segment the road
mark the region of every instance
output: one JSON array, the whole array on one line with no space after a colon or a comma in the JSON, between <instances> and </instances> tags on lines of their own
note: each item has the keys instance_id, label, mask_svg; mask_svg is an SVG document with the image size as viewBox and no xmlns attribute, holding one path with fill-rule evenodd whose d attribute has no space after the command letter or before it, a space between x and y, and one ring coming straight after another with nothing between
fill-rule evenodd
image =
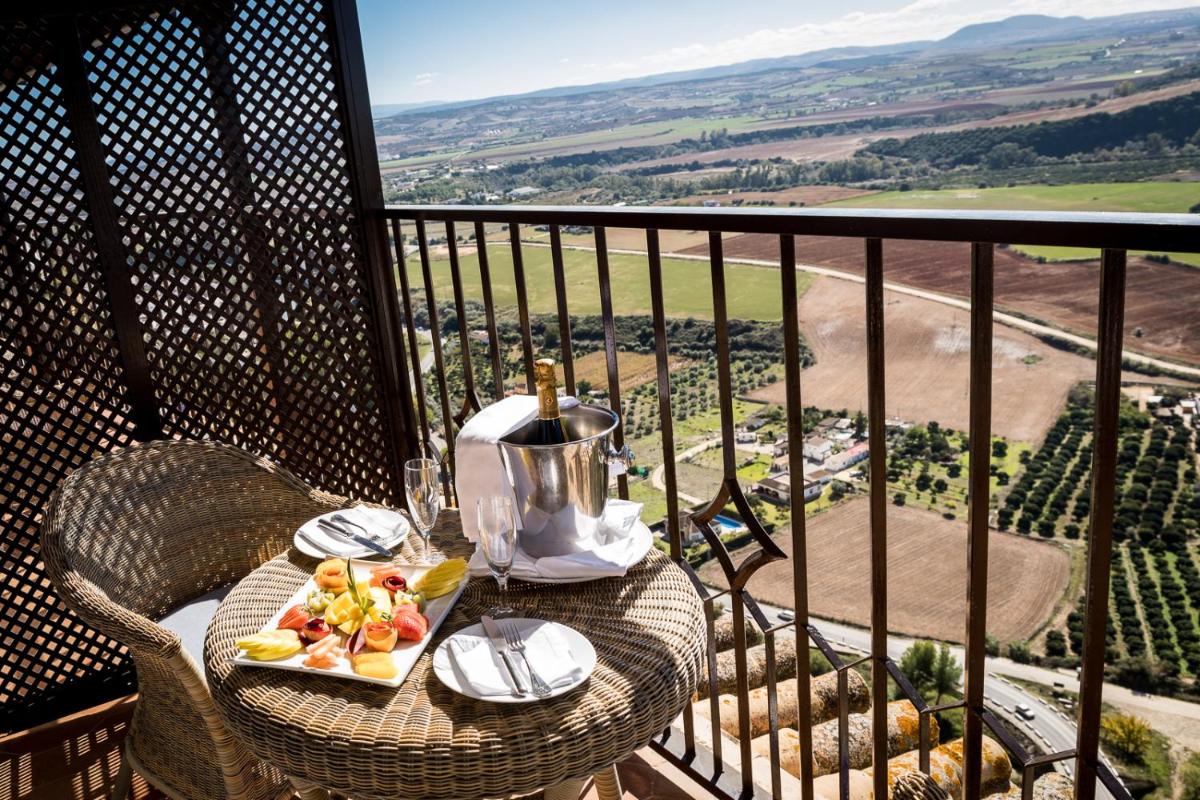
<instances>
[{"instance_id":1,"label":"road","mask_svg":"<svg viewBox=\"0 0 1200 800\"><path fill-rule=\"evenodd\" d=\"M1067 332L1057 328L1000 311L993 311L993 317L996 322L1036 335L1051 336L1095 352L1098 347L1094 339ZM970 301L891 282L885 280L884 288L890 291L946 305L966 311L970 311ZM1200 379L1200 368L1191 367L1137 353L1126 348L1122 356L1130 362ZM797 263L797 270L858 283L865 283L865 278L859 275L821 266ZM772 268L778 268L780 263L770 260L726 257L724 262L729 263ZM708 263L709 256L677 253L663 253L668 257L683 260L690 260ZM628 249L610 248L609 253L645 256L645 251ZM595 252L595 247L581 245L563 245L564 249L570 249ZM532 246L548 247L548 243L536 242L525 242Z\"/></svg>"},{"instance_id":2,"label":"road","mask_svg":"<svg viewBox=\"0 0 1200 800\"><path fill-rule=\"evenodd\" d=\"M677 463L691 458L698 454L721 444L721 437L716 437L706 440L678 454L675 459ZM663 477L665 464L660 464L652 471L650 479L652 487L659 491L666 492L666 486ZM678 499L689 505L694 506L709 502L684 493L677 489L676 494Z\"/></svg>"}]
</instances>

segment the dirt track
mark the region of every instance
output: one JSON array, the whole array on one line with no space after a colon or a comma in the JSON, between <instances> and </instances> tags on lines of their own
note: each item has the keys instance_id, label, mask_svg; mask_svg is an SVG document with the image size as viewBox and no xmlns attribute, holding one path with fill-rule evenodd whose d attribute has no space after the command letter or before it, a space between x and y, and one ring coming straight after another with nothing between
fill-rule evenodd
<instances>
[{"instance_id":1,"label":"dirt track","mask_svg":"<svg viewBox=\"0 0 1200 800\"><path fill-rule=\"evenodd\" d=\"M957 642L965 639L966 555L966 521L949 521L929 511L888 505L888 629L893 632ZM809 601L812 615L862 625L870 624L869 501L863 496L808 520ZM988 630L1003 642L1027 639L1050 613L1068 584L1069 560L1066 552L1056 545L994 531L989 540ZM750 580L749 589L759 600L790 608L794 605L791 559L766 566ZM699 571L703 580L714 585L725 585L718 564L711 560ZM790 536L776 538L790 558L792 551ZM737 562L748 552L738 551L733 554Z\"/></svg>"}]
</instances>

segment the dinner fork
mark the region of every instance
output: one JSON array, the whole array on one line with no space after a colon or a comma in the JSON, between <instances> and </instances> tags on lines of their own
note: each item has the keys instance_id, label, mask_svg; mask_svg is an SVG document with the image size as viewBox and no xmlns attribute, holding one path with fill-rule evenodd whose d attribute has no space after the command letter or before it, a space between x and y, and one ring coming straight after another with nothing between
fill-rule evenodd
<instances>
[{"instance_id":1,"label":"dinner fork","mask_svg":"<svg viewBox=\"0 0 1200 800\"><path fill-rule=\"evenodd\" d=\"M533 694L539 698L544 698L552 692L552 688L539 676L526 656L524 643L520 631L516 626L511 624L507 625L501 624L501 630L510 650L519 654L525 663L531 679Z\"/></svg>"}]
</instances>

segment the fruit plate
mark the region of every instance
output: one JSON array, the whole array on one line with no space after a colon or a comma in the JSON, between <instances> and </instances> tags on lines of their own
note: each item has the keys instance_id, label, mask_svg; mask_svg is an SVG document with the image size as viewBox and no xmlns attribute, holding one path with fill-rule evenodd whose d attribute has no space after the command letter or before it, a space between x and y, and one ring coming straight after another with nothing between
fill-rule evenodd
<instances>
[{"instance_id":1,"label":"fruit plate","mask_svg":"<svg viewBox=\"0 0 1200 800\"><path fill-rule=\"evenodd\" d=\"M346 657L337 658L335 667L323 668L304 667L303 662L308 654L303 651L276 660L260 660L251 658L240 650L234 661L237 665L287 670L372 683L392 687L400 686L418 660L460 596L469 578L465 573L455 590L426 602L425 615L429 621L429 629L420 641L399 641L390 654L396 667L396 676L384 679L357 674ZM318 587L311 576L262 628L263 632L276 630L277 624L287 610L296 605L304 603L310 592ZM351 560L355 581L368 581L371 576L371 568L381 566L379 561ZM423 574L433 568L433 565L398 565L402 570L401 574L410 585Z\"/></svg>"}]
</instances>

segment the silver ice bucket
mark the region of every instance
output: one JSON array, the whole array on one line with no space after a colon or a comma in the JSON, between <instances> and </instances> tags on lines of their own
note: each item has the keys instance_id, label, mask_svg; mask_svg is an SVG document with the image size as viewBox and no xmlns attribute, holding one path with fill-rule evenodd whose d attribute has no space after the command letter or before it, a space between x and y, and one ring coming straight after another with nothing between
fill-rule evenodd
<instances>
[{"instance_id":1,"label":"silver ice bucket","mask_svg":"<svg viewBox=\"0 0 1200 800\"><path fill-rule=\"evenodd\" d=\"M631 457L629 450L618 451L610 445L610 435L619 423L619 414L607 408L580 405L562 410L561 415L568 442L560 445L541 445L528 443L537 425L536 420L501 439L498 444L514 492L521 523L518 542L524 551L534 557L563 555L587 549L595 542L607 498L610 467L617 474L625 473Z\"/></svg>"}]
</instances>

